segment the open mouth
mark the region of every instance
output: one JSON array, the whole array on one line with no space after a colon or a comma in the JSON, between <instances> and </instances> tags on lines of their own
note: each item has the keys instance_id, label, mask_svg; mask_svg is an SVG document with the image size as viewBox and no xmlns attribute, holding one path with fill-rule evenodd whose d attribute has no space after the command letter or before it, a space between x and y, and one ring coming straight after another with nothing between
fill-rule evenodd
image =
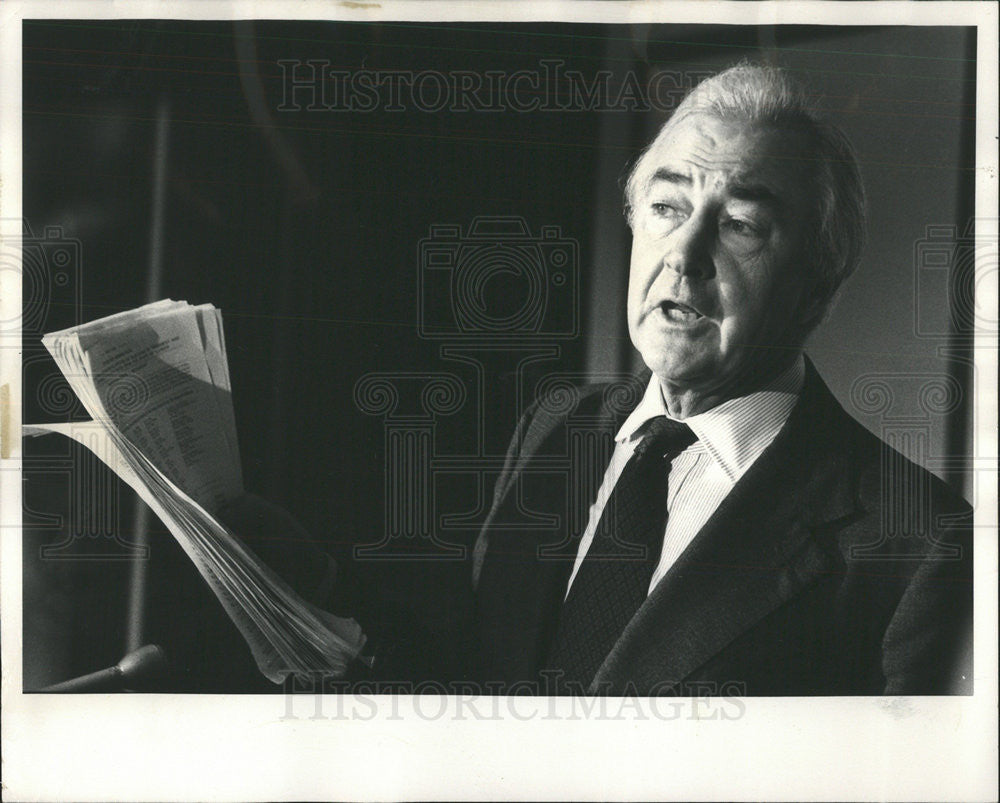
<instances>
[{"instance_id":1,"label":"open mouth","mask_svg":"<svg viewBox=\"0 0 1000 803\"><path fill-rule=\"evenodd\" d=\"M669 321L680 323L689 323L697 321L703 317L698 311L691 307L677 302L667 300L662 302L659 306L665 318Z\"/></svg>"}]
</instances>

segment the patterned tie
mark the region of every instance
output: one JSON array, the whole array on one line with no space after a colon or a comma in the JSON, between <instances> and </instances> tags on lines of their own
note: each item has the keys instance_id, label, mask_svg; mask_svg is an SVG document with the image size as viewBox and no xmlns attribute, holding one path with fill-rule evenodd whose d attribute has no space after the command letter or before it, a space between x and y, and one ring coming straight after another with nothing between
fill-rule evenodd
<instances>
[{"instance_id":1,"label":"patterned tie","mask_svg":"<svg viewBox=\"0 0 1000 803\"><path fill-rule=\"evenodd\" d=\"M644 435L616 483L596 529L594 537L563 605L555 638L546 668L563 671L562 681L575 680L587 686L628 623L647 596L649 584L660 557L667 518L667 480L672 459L697 439L688 425L659 416L647 422Z\"/></svg>"}]
</instances>

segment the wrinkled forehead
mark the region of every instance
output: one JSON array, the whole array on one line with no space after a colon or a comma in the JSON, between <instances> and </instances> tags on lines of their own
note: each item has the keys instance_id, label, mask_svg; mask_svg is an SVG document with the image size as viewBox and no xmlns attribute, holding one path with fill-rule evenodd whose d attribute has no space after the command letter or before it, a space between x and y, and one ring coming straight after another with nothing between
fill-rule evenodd
<instances>
[{"instance_id":1,"label":"wrinkled forehead","mask_svg":"<svg viewBox=\"0 0 1000 803\"><path fill-rule=\"evenodd\" d=\"M792 208L806 202L816 165L815 154L811 154L804 134L768 125L757 124L747 121L728 121L704 114L691 114L665 126L644 156L639 166L637 187L640 192L667 177L686 178L717 188L752 185L765 189Z\"/></svg>"}]
</instances>

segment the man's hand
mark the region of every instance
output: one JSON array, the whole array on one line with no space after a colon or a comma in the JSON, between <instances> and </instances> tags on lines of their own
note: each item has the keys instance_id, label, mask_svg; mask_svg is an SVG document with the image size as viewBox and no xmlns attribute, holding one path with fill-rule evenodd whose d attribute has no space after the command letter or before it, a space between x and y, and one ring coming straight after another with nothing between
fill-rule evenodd
<instances>
[{"instance_id":1,"label":"man's hand","mask_svg":"<svg viewBox=\"0 0 1000 803\"><path fill-rule=\"evenodd\" d=\"M216 513L218 519L305 599L322 608L328 609L337 571L337 562L322 550L306 529L285 509L257 495L244 493Z\"/></svg>"}]
</instances>

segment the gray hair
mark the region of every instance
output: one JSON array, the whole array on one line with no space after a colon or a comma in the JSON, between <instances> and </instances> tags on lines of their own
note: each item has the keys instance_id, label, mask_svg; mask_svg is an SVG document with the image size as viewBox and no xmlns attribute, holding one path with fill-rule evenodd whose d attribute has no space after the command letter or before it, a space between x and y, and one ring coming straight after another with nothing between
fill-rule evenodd
<instances>
[{"instance_id":1,"label":"gray hair","mask_svg":"<svg viewBox=\"0 0 1000 803\"><path fill-rule=\"evenodd\" d=\"M636 161L627 179L625 191L625 211L629 226L633 223L633 208L643 174L644 162L654 144L683 119L695 114L706 114L724 121L743 121L802 135L808 148L814 155L810 179L816 204L806 224L810 227L806 241L814 249L809 259L816 269L817 290L824 310L829 307L842 283L853 273L859 262L866 235L866 202L858 162L852 145L837 126L820 118L812 107L804 90L780 68L744 62L703 81L689 93Z\"/></svg>"}]
</instances>

